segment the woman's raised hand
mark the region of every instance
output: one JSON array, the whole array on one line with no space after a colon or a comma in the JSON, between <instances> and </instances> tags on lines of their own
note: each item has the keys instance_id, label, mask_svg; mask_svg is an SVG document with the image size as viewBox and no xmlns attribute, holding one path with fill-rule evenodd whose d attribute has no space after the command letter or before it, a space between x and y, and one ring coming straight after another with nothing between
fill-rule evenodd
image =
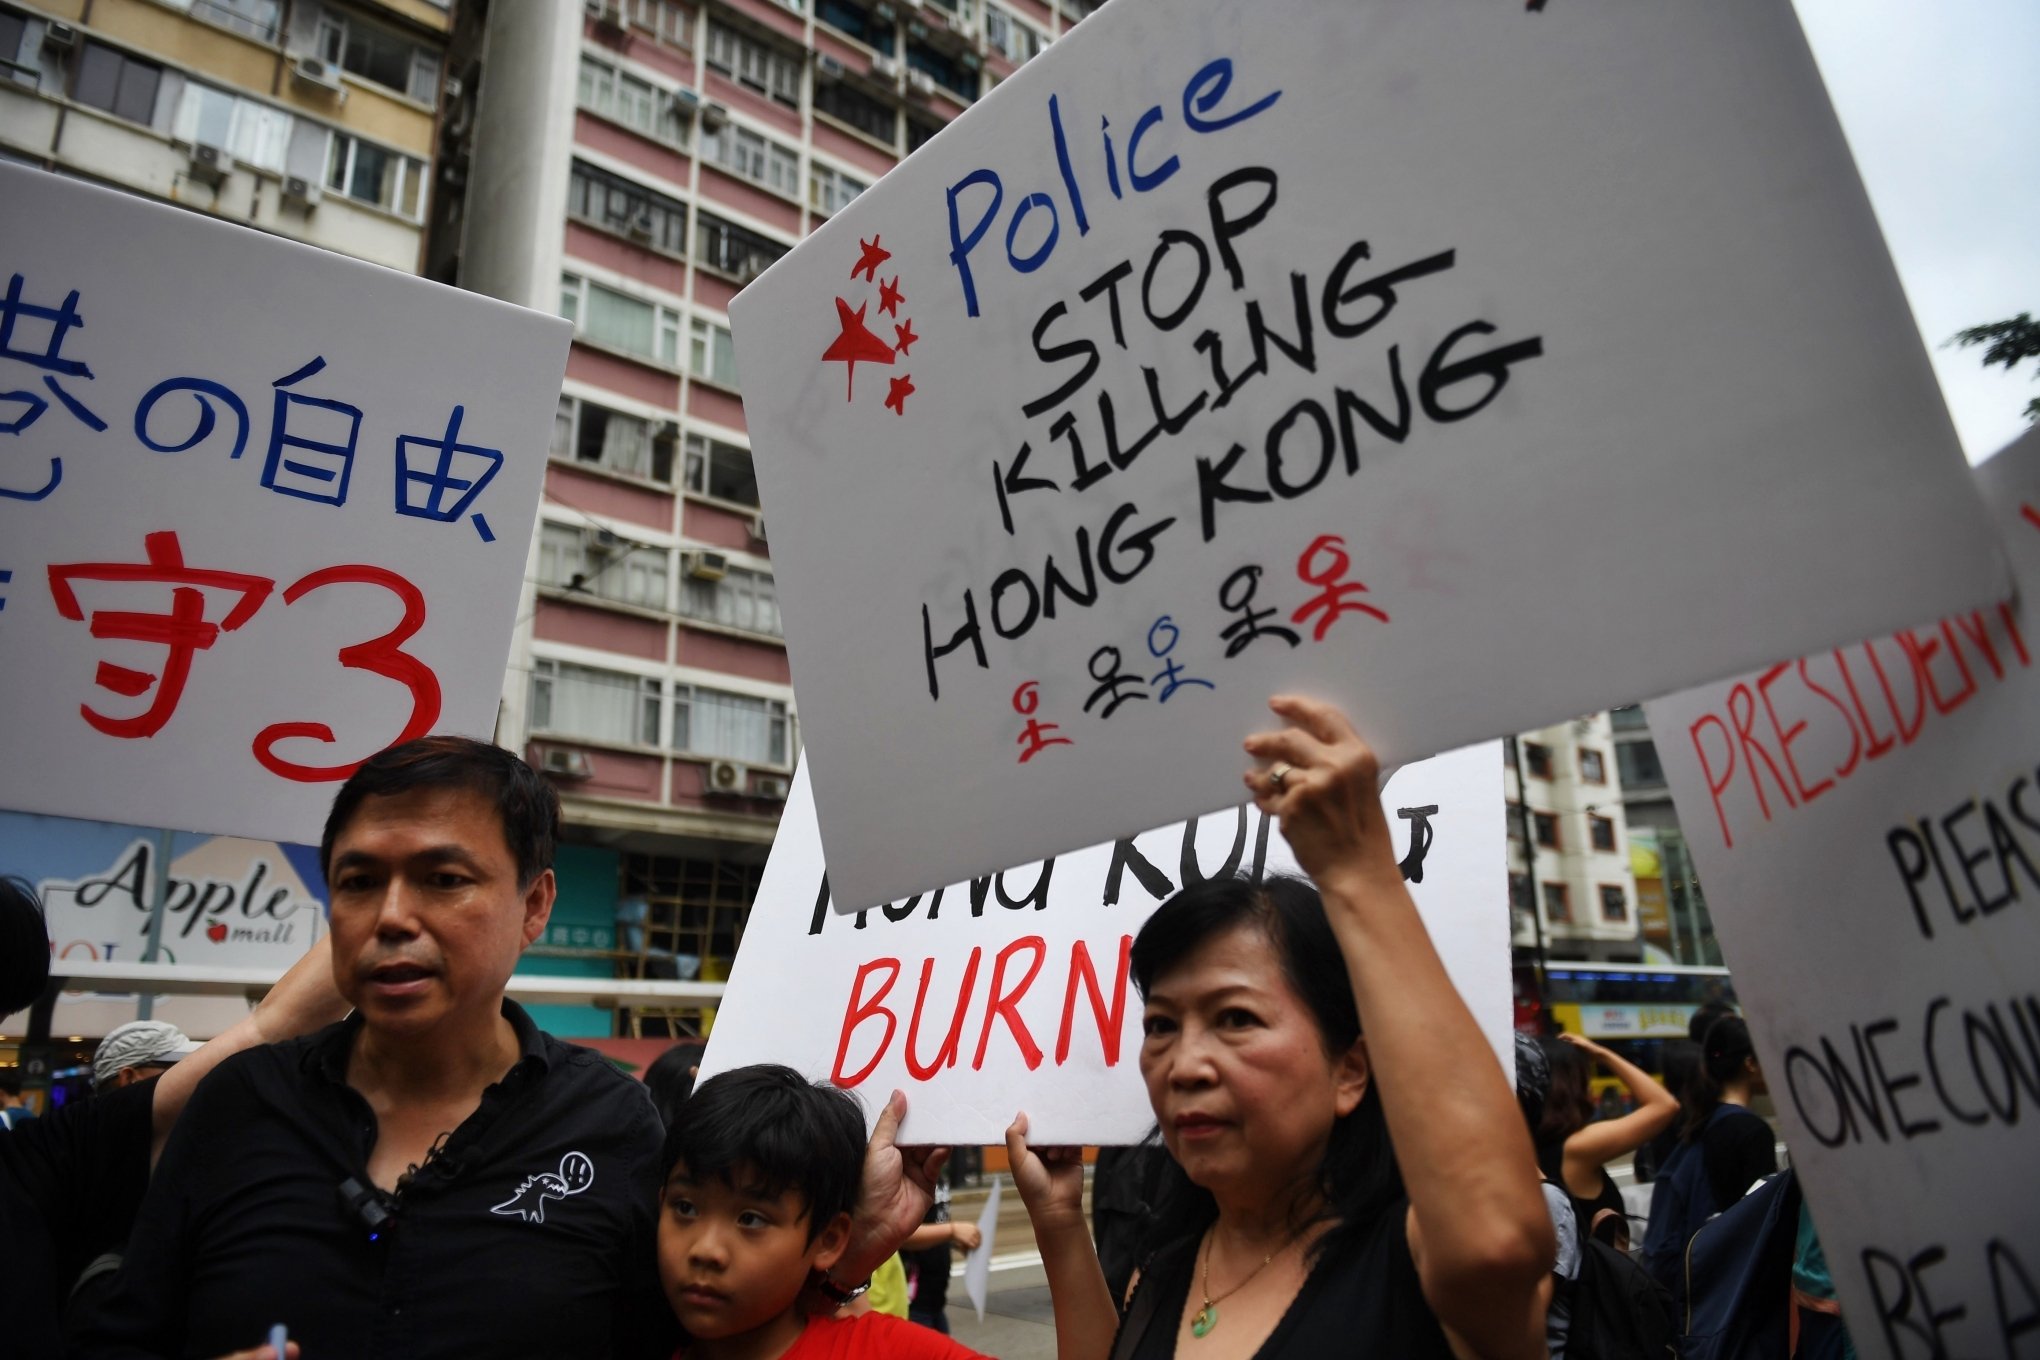
<instances>
[{"instance_id":1,"label":"woman's raised hand","mask_svg":"<svg viewBox=\"0 0 2040 1360\"><path fill-rule=\"evenodd\" d=\"M1303 869L1322 887L1327 876L1346 869L1399 872L1378 788L1379 766L1375 755L1341 711L1330 704L1298 696L1277 695L1268 704L1286 726L1249 736L1244 749L1266 767L1250 771L1244 779L1261 811L1279 817L1282 833Z\"/></svg>"},{"instance_id":2,"label":"woman's raised hand","mask_svg":"<svg viewBox=\"0 0 2040 1360\"><path fill-rule=\"evenodd\" d=\"M1081 1146L1033 1147L1027 1141L1028 1118L1021 1112L1006 1132L1006 1143L1013 1180L1032 1221L1038 1226L1060 1217L1073 1217L1081 1223L1083 1186L1082 1150Z\"/></svg>"}]
</instances>

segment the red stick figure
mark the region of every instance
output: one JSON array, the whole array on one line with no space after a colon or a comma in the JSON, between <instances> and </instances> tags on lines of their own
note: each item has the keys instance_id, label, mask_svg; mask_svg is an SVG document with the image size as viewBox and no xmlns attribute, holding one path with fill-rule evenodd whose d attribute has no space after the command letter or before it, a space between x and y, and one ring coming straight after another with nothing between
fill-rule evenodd
<instances>
[{"instance_id":1,"label":"red stick figure","mask_svg":"<svg viewBox=\"0 0 2040 1360\"><path fill-rule=\"evenodd\" d=\"M1323 587L1322 593L1313 597L1291 615L1292 622L1304 624L1314 612L1325 611L1312 632L1313 641L1322 641L1335 620L1346 612L1362 612L1386 623L1390 617L1377 607L1345 598L1350 595L1367 593L1364 583L1340 580L1351 566L1342 536L1326 534L1318 536L1298 559L1298 577L1306 583ZM1322 555L1328 562L1323 570L1314 570L1312 565Z\"/></svg>"},{"instance_id":2,"label":"red stick figure","mask_svg":"<svg viewBox=\"0 0 2040 1360\"><path fill-rule=\"evenodd\" d=\"M1029 720L1016 743L1027 748L1019 755L1019 763L1023 764L1048 746L1074 744L1071 739L1064 737L1050 737L1045 734L1060 731L1059 724L1043 722L1031 716L1038 710L1038 681L1030 680L1021 684L1014 693L1011 704L1016 712Z\"/></svg>"},{"instance_id":3,"label":"red stick figure","mask_svg":"<svg viewBox=\"0 0 2040 1360\"><path fill-rule=\"evenodd\" d=\"M96 730L121 738L152 737L171 719L187 682L195 652L210 648L222 632L235 631L255 615L274 588L274 580L250 575L186 567L177 533L166 531L146 535L147 563L82 563L48 568L52 596L61 617L82 622L84 615L72 584L76 580L173 584L172 607L167 613L94 610L89 629L94 638L155 644L168 649L160 675L101 661L95 676L98 687L126 697L136 697L155 687L155 699L145 712L129 718L113 718L81 704L80 713ZM217 624L206 619L206 588L232 591L240 597Z\"/></svg>"}]
</instances>

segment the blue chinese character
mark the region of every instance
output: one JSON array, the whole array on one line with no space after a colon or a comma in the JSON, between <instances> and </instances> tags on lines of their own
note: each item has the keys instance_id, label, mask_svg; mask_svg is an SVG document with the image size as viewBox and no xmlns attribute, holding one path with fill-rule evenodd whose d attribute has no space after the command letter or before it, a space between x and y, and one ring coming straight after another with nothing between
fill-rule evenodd
<instances>
[{"instance_id":1,"label":"blue chinese character","mask_svg":"<svg viewBox=\"0 0 2040 1360\"><path fill-rule=\"evenodd\" d=\"M69 332L85 324L77 308L79 292L72 289L58 308L37 306L22 300L23 275L13 274L0 304L0 358L16 361L44 371L42 383L73 416L93 431L105 431L107 424L60 385L56 375L92 380L94 376L85 362L62 358L61 350ZM35 391L19 389L0 393L0 403L16 404L10 418L0 418L0 433L18 435L29 429L49 409L49 400ZM62 479L61 458L51 457L48 479L39 489L27 490L0 487L0 497L39 502L53 492ZM40 352L26 347L17 338L17 327L24 321L48 323Z\"/></svg>"},{"instance_id":2,"label":"blue chinese character","mask_svg":"<svg viewBox=\"0 0 2040 1360\"><path fill-rule=\"evenodd\" d=\"M138 404L134 419L134 431L139 441L154 452L180 453L205 440L215 428L217 419L212 398L216 399L235 416L237 424L230 460L239 460L246 446L251 421L246 406L232 390L215 381L192 377L165 379L150 389ZM198 408L198 417L192 433L180 443L172 444L157 441L149 432L150 416L159 401L173 392L191 391Z\"/></svg>"},{"instance_id":3,"label":"blue chinese character","mask_svg":"<svg viewBox=\"0 0 2040 1360\"><path fill-rule=\"evenodd\" d=\"M442 437L406 436L397 439L396 509L399 514L449 523L458 521L488 485L504 462L501 450L457 442L465 407L456 405ZM485 543L495 541L484 515L472 515L473 523ZM421 466L412 468L414 446Z\"/></svg>"},{"instance_id":4,"label":"blue chinese character","mask_svg":"<svg viewBox=\"0 0 2040 1360\"><path fill-rule=\"evenodd\" d=\"M271 436L261 484L278 493L337 506L345 504L362 414L360 408L334 400L299 395L283 390L324 370L326 363L322 356L272 384L276 391ZM291 430L291 415L294 410L304 411L328 436L338 434L338 424L345 422L345 441L315 438ZM296 451L286 458L285 449Z\"/></svg>"}]
</instances>

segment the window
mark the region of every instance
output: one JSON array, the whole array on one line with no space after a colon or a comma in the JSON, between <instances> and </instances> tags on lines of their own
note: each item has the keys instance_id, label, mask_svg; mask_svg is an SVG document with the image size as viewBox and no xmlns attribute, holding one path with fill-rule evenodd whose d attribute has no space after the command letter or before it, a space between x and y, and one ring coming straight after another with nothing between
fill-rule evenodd
<instances>
[{"instance_id":1,"label":"window","mask_svg":"<svg viewBox=\"0 0 2040 1360\"><path fill-rule=\"evenodd\" d=\"M788 716L785 702L687 685L676 686L673 727L673 749L699 755L727 758L754 764L785 766L788 762Z\"/></svg>"},{"instance_id":2,"label":"window","mask_svg":"<svg viewBox=\"0 0 2040 1360\"><path fill-rule=\"evenodd\" d=\"M630 0L629 13L631 21L638 27L649 31L662 41L683 50L691 50L693 16L685 7L674 0Z\"/></svg>"},{"instance_id":3,"label":"window","mask_svg":"<svg viewBox=\"0 0 2040 1360\"><path fill-rule=\"evenodd\" d=\"M1519 802L1509 801L1506 806L1505 817L1507 838L1521 842L1522 837L1522 806Z\"/></svg>"},{"instance_id":4,"label":"window","mask_svg":"<svg viewBox=\"0 0 2040 1360\"><path fill-rule=\"evenodd\" d=\"M794 107L799 105L804 59L741 33L713 19L708 24L707 62L709 67L747 87Z\"/></svg>"},{"instance_id":5,"label":"window","mask_svg":"<svg viewBox=\"0 0 2040 1360\"><path fill-rule=\"evenodd\" d=\"M396 32L356 16L327 8L319 16L314 47L321 58L363 79L387 87L425 104L436 103L439 80L440 54Z\"/></svg>"},{"instance_id":6,"label":"window","mask_svg":"<svg viewBox=\"0 0 2040 1360\"><path fill-rule=\"evenodd\" d=\"M975 13L975 0L925 0L929 5L945 12L950 18L952 23L967 26L972 23Z\"/></svg>"},{"instance_id":7,"label":"window","mask_svg":"<svg viewBox=\"0 0 2040 1360\"><path fill-rule=\"evenodd\" d=\"M869 187L866 183L825 165L811 162L809 181L809 205L814 211L827 215L833 215Z\"/></svg>"},{"instance_id":8,"label":"window","mask_svg":"<svg viewBox=\"0 0 2040 1360\"><path fill-rule=\"evenodd\" d=\"M1560 849L1559 824L1556 814L1533 810L1534 832L1535 840L1539 846L1554 849Z\"/></svg>"},{"instance_id":9,"label":"window","mask_svg":"<svg viewBox=\"0 0 2040 1360\"><path fill-rule=\"evenodd\" d=\"M277 34L281 0L162 0L174 7L186 10L196 17L263 42L272 41Z\"/></svg>"},{"instance_id":10,"label":"window","mask_svg":"<svg viewBox=\"0 0 2040 1360\"><path fill-rule=\"evenodd\" d=\"M925 45L917 42L909 42L906 51L906 64L913 70L920 71L967 102L975 99L978 92L977 72Z\"/></svg>"},{"instance_id":11,"label":"window","mask_svg":"<svg viewBox=\"0 0 2040 1360\"><path fill-rule=\"evenodd\" d=\"M587 739L627 744L657 745L662 691L659 680L541 658L534 662L530 701L531 728Z\"/></svg>"},{"instance_id":12,"label":"window","mask_svg":"<svg viewBox=\"0 0 2040 1360\"><path fill-rule=\"evenodd\" d=\"M1589 813L1588 820L1591 847L1596 851L1613 852L1617 849L1615 829L1612 819Z\"/></svg>"},{"instance_id":13,"label":"window","mask_svg":"<svg viewBox=\"0 0 2040 1360\"><path fill-rule=\"evenodd\" d=\"M1626 923L1630 917L1625 889L1619 885L1601 884L1599 888L1601 914L1604 921L1612 923Z\"/></svg>"},{"instance_id":14,"label":"window","mask_svg":"<svg viewBox=\"0 0 2040 1360\"><path fill-rule=\"evenodd\" d=\"M889 146L895 142L898 117L894 106L843 81L818 81L814 94L815 112L827 115Z\"/></svg>"},{"instance_id":15,"label":"window","mask_svg":"<svg viewBox=\"0 0 2040 1360\"><path fill-rule=\"evenodd\" d=\"M1579 750L1579 757L1582 781L1590 783L1606 784L1605 757L1601 751L1584 747Z\"/></svg>"},{"instance_id":16,"label":"window","mask_svg":"<svg viewBox=\"0 0 2040 1360\"><path fill-rule=\"evenodd\" d=\"M754 181L790 198L799 198L798 177L799 161L798 152L749 129L726 122L713 133L705 132L701 139L701 154L714 163L744 178Z\"/></svg>"},{"instance_id":17,"label":"window","mask_svg":"<svg viewBox=\"0 0 2040 1360\"><path fill-rule=\"evenodd\" d=\"M1530 776L1548 780L1553 777L1553 765L1551 748L1540 743L1526 742L1523 746L1524 756Z\"/></svg>"},{"instance_id":18,"label":"window","mask_svg":"<svg viewBox=\"0 0 2040 1360\"><path fill-rule=\"evenodd\" d=\"M1555 923L1570 923L1572 919L1568 886L1561 883L1545 882L1541 884L1546 917L1549 921Z\"/></svg>"},{"instance_id":19,"label":"window","mask_svg":"<svg viewBox=\"0 0 2040 1360\"><path fill-rule=\"evenodd\" d=\"M760 503L751 455L749 450L691 433L686 437L685 486L688 491L756 508Z\"/></svg>"},{"instance_id":20,"label":"window","mask_svg":"<svg viewBox=\"0 0 2040 1360\"><path fill-rule=\"evenodd\" d=\"M144 125L152 123L162 68L154 63L133 58L118 50L95 42L87 42L80 58L73 95L77 102L109 112L120 118Z\"/></svg>"},{"instance_id":21,"label":"window","mask_svg":"<svg viewBox=\"0 0 2040 1360\"><path fill-rule=\"evenodd\" d=\"M845 34L863 42L884 55L894 54L895 26L888 20L878 20L865 8L849 0L819 0L816 11L818 19Z\"/></svg>"},{"instance_id":22,"label":"window","mask_svg":"<svg viewBox=\"0 0 2040 1360\"><path fill-rule=\"evenodd\" d=\"M1667 782L1653 741L1622 742L1616 748L1619 777L1623 785L1631 787L1661 786Z\"/></svg>"},{"instance_id":23,"label":"window","mask_svg":"<svg viewBox=\"0 0 2040 1360\"><path fill-rule=\"evenodd\" d=\"M1509 876L1510 901L1512 908L1526 912L1532 911L1534 904L1530 888L1530 881L1527 875L1517 872L1511 872Z\"/></svg>"},{"instance_id":24,"label":"window","mask_svg":"<svg viewBox=\"0 0 2040 1360\"><path fill-rule=\"evenodd\" d=\"M561 397L550 451L553 456L665 483L671 482L674 442L670 432L660 429L654 422L571 397Z\"/></svg>"},{"instance_id":25,"label":"window","mask_svg":"<svg viewBox=\"0 0 2040 1360\"><path fill-rule=\"evenodd\" d=\"M701 264L744 281L755 277L788 252L791 247L697 210L696 259Z\"/></svg>"},{"instance_id":26,"label":"window","mask_svg":"<svg viewBox=\"0 0 2040 1360\"><path fill-rule=\"evenodd\" d=\"M668 550L632 541L591 527L541 523L538 579L547 585L584 592L603 599L663 610L667 604Z\"/></svg>"},{"instance_id":27,"label":"window","mask_svg":"<svg viewBox=\"0 0 2040 1360\"><path fill-rule=\"evenodd\" d=\"M1017 64L1023 64L1041 51L1047 44L1048 38L1030 26L996 6L988 6L986 20L986 38L990 47Z\"/></svg>"},{"instance_id":28,"label":"window","mask_svg":"<svg viewBox=\"0 0 2040 1360\"><path fill-rule=\"evenodd\" d=\"M627 235L651 247L677 256L686 254L686 205L623 177L577 160L572 165L568 211L572 216L617 233Z\"/></svg>"},{"instance_id":29,"label":"window","mask_svg":"<svg viewBox=\"0 0 2040 1360\"><path fill-rule=\"evenodd\" d=\"M720 581L709 581L688 577L683 579L679 612L683 615L753 632L782 636L773 577L770 573L731 566Z\"/></svg>"},{"instance_id":30,"label":"window","mask_svg":"<svg viewBox=\"0 0 2040 1360\"><path fill-rule=\"evenodd\" d=\"M607 62L583 54L581 60L576 98L580 107L658 141L682 148L686 147L688 122L685 106L679 94L622 71Z\"/></svg>"},{"instance_id":31,"label":"window","mask_svg":"<svg viewBox=\"0 0 2040 1360\"><path fill-rule=\"evenodd\" d=\"M181 96L174 126L174 136L192 144L203 143L228 148L238 162L280 173L284 168L295 120L283 110L187 80Z\"/></svg>"},{"instance_id":32,"label":"window","mask_svg":"<svg viewBox=\"0 0 2040 1360\"><path fill-rule=\"evenodd\" d=\"M1627 705L1610 710L1609 714L1611 726L1615 731L1647 731L1647 722L1641 705Z\"/></svg>"},{"instance_id":33,"label":"window","mask_svg":"<svg viewBox=\"0 0 2040 1360\"><path fill-rule=\"evenodd\" d=\"M916 150L943 129L944 123L928 123L910 116L907 120L907 145L909 153Z\"/></svg>"},{"instance_id":34,"label":"window","mask_svg":"<svg viewBox=\"0 0 2040 1360\"><path fill-rule=\"evenodd\" d=\"M728 328L700 317L691 321L688 369L695 377L733 388L739 385L731 333Z\"/></svg>"},{"instance_id":35,"label":"window","mask_svg":"<svg viewBox=\"0 0 2040 1360\"><path fill-rule=\"evenodd\" d=\"M422 162L352 136L335 132L330 139L326 179L327 187L352 198L389 210L414 221L420 219L424 167Z\"/></svg>"},{"instance_id":36,"label":"window","mask_svg":"<svg viewBox=\"0 0 2040 1360\"><path fill-rule=\"evenodd\" d=\"M27 27L26 16L0 9L0 71L16 82L33 88L39 85L40 74L38 65L40 44L26 53L21 50Z\"/></svg>"},{"instance_id":37,"label":"window","mask_svg":"<svg viewBox=\"0 0 2040 1360\"><path fill-rule=\"evenodd\" d=\"M638 299L571 274L562 274L561 315L574 323L580 336L589 341L671 366L678 366L679 313L666 306Z\"/></svg>"}]
</instances>

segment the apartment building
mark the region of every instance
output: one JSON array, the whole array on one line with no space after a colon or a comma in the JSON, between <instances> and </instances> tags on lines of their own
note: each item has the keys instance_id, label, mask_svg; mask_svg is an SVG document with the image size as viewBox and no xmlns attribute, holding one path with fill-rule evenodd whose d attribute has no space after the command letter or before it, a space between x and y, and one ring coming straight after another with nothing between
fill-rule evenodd
<instances>
[{"instance_id":1,"label":"apartment building","mask_svg":"<svg viewBox=\"0 0 2040 1360\"><path fill-rule=\"evenodd\" d=\"M1596 962L1639 962L1643 957L1636 884L1631 863L1631 836L1615 765L1615 746L1609 714L1601 712L1524 734L1504 744L1504 786L1507 799L1513 943L1518 951L1536 948L1540 932L1546 958Z\"/></svg>"},{"instance_id":2,"label":"apartment building","mask_svg":"<svg viewBox=\"0 0 2040 1360\"><path fill-rule=\"evenodd\" d=\"M770 510L758 497L728 317L729 300L753 278L1088 12L1092 0L590 0L586 5L463 4L451 64L472 77L449 109L441 147L449 188L434 211L429 275L567 317L576 326L497 735L557 782L567 814L562 893L586 906L585 939L600 944L614 918L614 953L650 975L721 977L736 949L799 754L799 722L771 570Z\"/></svg>"},{"instance_id":3,"label":"apartment building","mask_svg":"<svg viewBox=\"0 0 2040 1360\"><path fill-rule=\"evenodd\" d=\"M1693 862L1643 708L1633 705L1613 710L1609 715L1618 775L1629 823L1639 900L1639 923L1645 944L1675 964L1718 967L1724 962Z\"/></svg>"}]
</instances>

